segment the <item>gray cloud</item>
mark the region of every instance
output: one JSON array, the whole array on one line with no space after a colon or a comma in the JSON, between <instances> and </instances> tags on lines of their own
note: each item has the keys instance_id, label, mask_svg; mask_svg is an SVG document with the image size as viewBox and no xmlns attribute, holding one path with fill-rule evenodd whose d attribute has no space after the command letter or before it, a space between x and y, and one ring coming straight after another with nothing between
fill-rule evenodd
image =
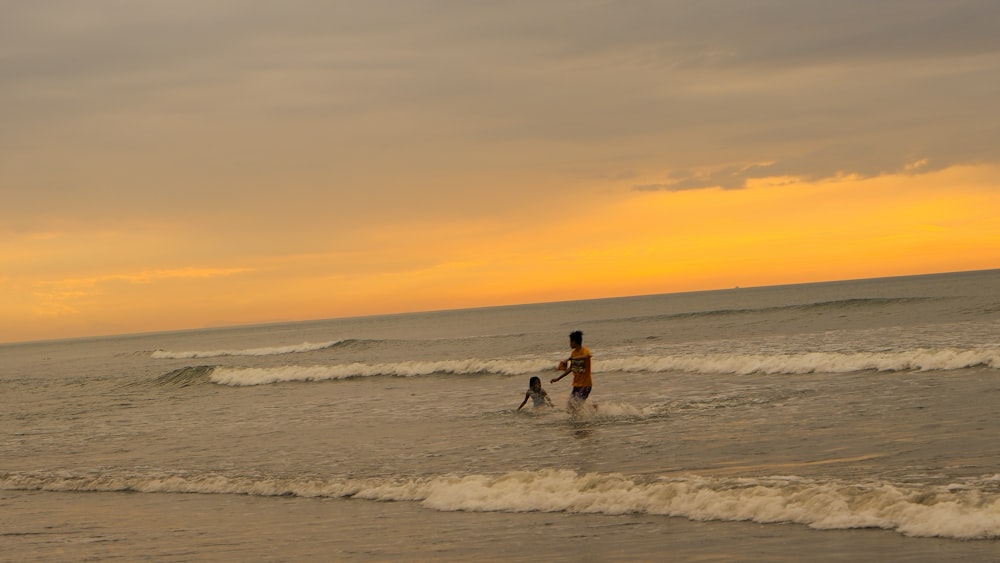
<instances>
[{"instance_id":1,"label":"gray cloud","mask_svg":"<svg viewBox=\"0 0 1000 563\"><path fill-rule=\"evenodd\" d=\"M898 171L921 159L929 162L917 172L963 163L1000 161L1000 59L1000 3L982 0L856 0L520 1L488 3L451 0L293 1L177 1L156 3L56 0L5 3L0 29L0 174L24 176L54 160L69 172L62 177L50 169L34 175L32 193L73 193L67 178L93 178L113 192L115 183L86 163L127 153L133 157L123 168L148 163L152 174L191 169L176 189L210 198L212 182L194 183L194 177L240 179L242 161L253 179L265 164L279 175L284 166L306 171L345 192L353 189L349 181L421 152L422 164L438 179L472 150L486 175L501 170L606 166L593 175L618 179L637 169L659 169L663 180L635 186L639 189L741 188L753 177L785 175L814 179L844 174L875 175ZM452 201L456 192L424 180L420 197ZM188 154L190 139L220 139L210 155ZM611 153L644 155L619 163ZM225 135L238 137L227 148ZM26 206L33 194L19 195Z\"/></svg>"}]
</instances>

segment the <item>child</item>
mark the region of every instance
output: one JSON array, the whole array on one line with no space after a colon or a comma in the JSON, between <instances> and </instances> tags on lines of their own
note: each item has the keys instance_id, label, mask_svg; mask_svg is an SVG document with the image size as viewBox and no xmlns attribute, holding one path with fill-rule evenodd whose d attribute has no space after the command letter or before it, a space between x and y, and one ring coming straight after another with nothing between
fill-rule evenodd
<instances>
[{"instance_id":1,"label":"child","mask_svg":"<svg viewBox=\"0 0 1000 563\"><path fill-rule=\"evenodd\" d=\"M568 407L571 412L576 412L581 408L588 397L592 388L591 363L591 354L588 348L584 347L582 341L583 333L575 330L569 337L572 352L570 358L559 363L558 370L566 370L561 376L552 379L550 383L556 383L570 373L573 373L573 384Z\"/></svg>"},{"instance_id":2,"label":"child","mask_svg":"<svg viewBox=\"0 0 1000 563\"><path fill-rule=\"evenodd\" d=\"M533 401L533 407L548 406L554 406L552 402L548 396L547 392L542 389L541 382L539 377L531 377L529 381L529 388L522 402L517 409L519 411L527 402L530 397Z\"/></svg>"}]
</instances>

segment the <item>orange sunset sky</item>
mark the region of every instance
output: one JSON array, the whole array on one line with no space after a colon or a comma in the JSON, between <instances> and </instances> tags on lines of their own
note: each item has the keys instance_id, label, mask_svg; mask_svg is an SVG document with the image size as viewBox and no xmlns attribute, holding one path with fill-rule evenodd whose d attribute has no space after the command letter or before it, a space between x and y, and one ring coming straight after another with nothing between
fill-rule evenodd
<instances>
[{"instance_id":1,"label":"orange sunset sky","mask_svg":"<svg viewBox=\"0 0 1000 563\"><path fill-rule=\"evenodd\" d=\"M413 311L996 268L1000 260L1000 2L954 0L798 0L465 2L420 0L236 2L218 0L142 2L56 0L0 3L0 342L193 328Z\"/></svg>"}]
</instances>

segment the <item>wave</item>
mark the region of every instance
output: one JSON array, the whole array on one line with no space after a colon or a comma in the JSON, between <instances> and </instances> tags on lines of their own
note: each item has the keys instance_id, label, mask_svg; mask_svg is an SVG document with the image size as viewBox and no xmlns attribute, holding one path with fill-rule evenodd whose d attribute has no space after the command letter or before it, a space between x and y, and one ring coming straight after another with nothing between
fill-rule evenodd
<instances>
[{"instance_id":1,"label":"wave","mask_svg":"<svg viewBox=\"0 0 1000 563\"><path fill-rule=\"evenodd\" d=\"M173 370L156 378L153 382L159 385L185 387L202 383L206 383L215 366L189 366L182 368Z\"/></svg>"},{"instance_id":2,"label":"wave","mask_svg":"<svg viewBox=\"0 0 1000 563\"><path fill-rule=\"evenodd\" d=\"M308 366L289 366L270 368L244 368L216 367L211 374L210 380L215 383L234 386L250 386L293 381L318 381L380 376L410 377L437 374L473 375L482 374L518 375L533 373L552 368L552 362L548 360L492 360L466 359L462 360L426 361L373 364L360 363Z\"/></svg>"},{"instance_id":3,"label":"wave","mask_svg":"<svg viewBox=\"0 0 1000 563\"><path fill-rule=\"evenodd\" d=\"M491 475L451 475L415 478L306 478L174 473L0 473L0 489L49 491L229 494L315 498L349 498L380 501L414 501L429 509L444 511L498 512L553 512L612 515L641 514L683 517L698 521L751 521L759 523L796 523L820 530L880 528L911 536L969 539L1000 539L1000 474L982 477L971 482L941 486L893 483L884 481L856 482L805 479L800 477L716 478L693 475L642 479L619 474L579 473L570 470L546 469Z\"/></svg>"},{"instance_id":4,"label":"wave","mask_svg":"<svg viewBox=\"0 0 1000 563\"><path fill-rule=\"evenodd\" d=\"M902 352L856 353L821 352L798 354L729 354L638 356L593 360L596 373L623 372L682 372L700 374L785 374L830 373L835 374L868 371L918 371L951 370L975 367L1000 368L1000 348L964 350L952 349L921 349ZM369 364L359 363L327 365L244 368L218 366L210 371L209 380L213 383L232 386L252 386L295 381L321 381L380 376L408 377L434 375L478 375L482 374L521 375L552 371L553 361L546 359L494 360L476 359Z\"/></svg>"},{"instance_id":5,"label":"wave","mask_svg":"<svg viewBox=\"0 0 1000 563\"><path fill-rule=\"evenodd\" d=\"M355 340L339 340L319 343L304 342L292 345L235 350L191 351L173 351L157 350L152 352L151 357L158 359L183 359L206 358L233 356L265 356L280 355L315 351L332 348L355 342Z\"/></svg>"},{"instance_id":6,"label":"wave","mask_svg":"<svg viewBox=\"0 0 1000 563\"><path fill-rule=\"evenodd\" d=\"M791 312L812 312L854 310L868 308L872 309L896 305L904 305L938 299L923 297L901 297L899 298L856 298L800 304L736 309L718 309L633 317L618 319L606 319L602 322L612 322L629 321L633 322L646 321L675 321L696 318L723 317Z\"/></svg>"},{"instance_id":7,"label":"wave","mask_svg":"<svg viewBox=\"0 0 1000 563\"><path fill-rule=\"evenodd\" d=\"M630 372L683 372L701 374L774 374L845 373L867 371L925 371L952 370L976 367L1000 368L1000 348L992 349L920 349L896 352L866 352L860 353L816 352L797 354L728 354L640 356L595 361L595 370Z\"/></svg>"}]
</instances>

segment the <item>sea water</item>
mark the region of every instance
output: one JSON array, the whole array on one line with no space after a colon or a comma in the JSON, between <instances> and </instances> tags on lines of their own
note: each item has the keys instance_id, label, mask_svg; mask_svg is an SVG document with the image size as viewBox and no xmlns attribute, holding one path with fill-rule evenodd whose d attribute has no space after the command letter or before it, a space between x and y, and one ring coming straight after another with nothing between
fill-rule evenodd
<instances>
[{"instance_id":1,"label":"sea water","mask_svg":"<svg viewBox=\"0 0 1000 563\"><path fill-rule=\"evenodd\" d=\"M714 291L4 345L0 347L0 560L304 561L465 560L654 561L1000 560L1000 270L991 271ZM567 413L570 378L551 384L557 362L569 356L568 333L580 329L593 355L594 385L587 410ZM536 374L558 408L516 410Z\"/></svg>"}]
</instances>

